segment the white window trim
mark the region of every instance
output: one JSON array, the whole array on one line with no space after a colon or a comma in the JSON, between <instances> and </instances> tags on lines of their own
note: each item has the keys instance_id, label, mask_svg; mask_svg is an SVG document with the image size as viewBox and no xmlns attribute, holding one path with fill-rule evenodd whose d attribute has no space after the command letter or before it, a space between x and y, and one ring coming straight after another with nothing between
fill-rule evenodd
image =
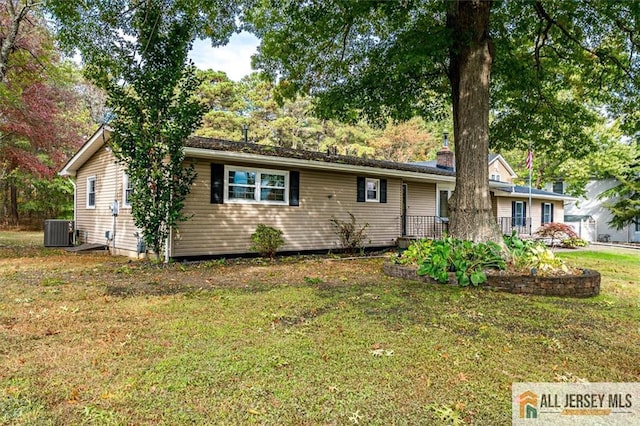
<instances>
[{"instance_id":1,"label":"white window trim","mask_svg":"<svg viewBox=\"0 0 640 426\"><path fill-rule=\"evenodd\" d=\"M440 185L436 185L436 204L435 215L438 221L448 221L449 217L441 217L440 214L440 191L447 191L448 193L447 199L449 199L450 198L453 191L453 188L450 186Z\"/></svg>"},{"instance_id":2,"label":"white window trim","mask_svg":"<svg viewBox=\"0 0 640 426\"><path fill-rule=\"evenodd\" d=\"M543 208L542 215L542 225L553 222L552 211L552 203L546 203L546 202L542 204L542 210ZM548 205L549 211L548 210L549 216L548 214L549 221L545 221L545 210Z\"/></svg>"},{"instance_id":3,"label":"white window trim","mask_svg":"<svg viewBox=\"0 0 640 426\"><path fill-rule=\"evenodd\" d=\"M527 217L525 211L525 210L527 203L524 201L515 200L515 204L516 208L515 209L513 219L515 223L515 226L526 226L527 224ZM523 206L521 210L522 214L523 215L518 215L518 211L517 206L519 205Z\"/></svg>"},{"instance_id":4,"label":"white window trim","mask_svg":"<svg viewBox=\"0 0 640 426\"><path fill-rule=\"evenodd\" d=\"M86 182L86 208L89 209L94 209L96 208L97 200L97 180L96 176L88 176ZM94 197L94 203L92 206L90 203L90 196L89 198L90 193L89 190L91 181L95 182L94 183L94 193L93 191Z\"/></svg>"},{"instance_id":5,"label":"white window trim","mask_svg":"<svg viewBox=\"0 0 640 426\"><path fill-rule=\"evenodd\" d=\"M499 173L494 173L493 175L492 173L490 179L496 181L500 182L501 181L501 177Z\"/></svg>"},{"instance_id":6,"label":"white window trim","mask_svg":"<svg viewBox=\"0 0 640 426\"><path fill-rule=\"evenodd\" d=\"M380 179L370 178L366 178L365 181L365 202L372 202L379 203L380 201ZM369 194L368 187L370 182L375 184L376 192L376 198L369 198Z\"/></svg>"},{"instance_id":7,"label":"white window trim","mask_svg":"<svg viewBox=\"0 0 640 426\"><path fill-rule=\"evenodd\" d=\"M127 201L127 197L126 195L130 180L128 174L125 172L123 172L122 185L122 207L125 208L131 208L131 203Z\"/></svg>"},{"instance_id":8,"label":"white window trim","mask_svg":"<svg viewBox=\"0 0 640 426\"><path fill-rule=\"evenodd\" d=\"M224 203L248 204L277 205L289 205L289 191L290 187L289 178L289 171L270 169L256 168L252 167L232 166L224 165ZM256 173L255 199L253 200L229 198L229 171L252 172ZM260 191L261 187L260 183L261 173L284 175L285 179L284 194L284 201L264 200L260 200Z\"/></svg>"}]
</instances>

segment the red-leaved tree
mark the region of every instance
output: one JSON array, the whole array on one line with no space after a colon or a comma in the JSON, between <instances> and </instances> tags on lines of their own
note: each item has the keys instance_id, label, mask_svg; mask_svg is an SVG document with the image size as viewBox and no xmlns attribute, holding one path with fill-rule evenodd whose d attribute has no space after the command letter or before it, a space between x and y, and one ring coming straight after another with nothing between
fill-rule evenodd
<instances>
[{"instance_id":1,"label":"red-leaved tree","mask_svg":"<svg viewBox=\"0 0 640 426\"><path fill-rule=\"evenodd\" d=\"M33 179L52 179L71 152L83 141L83 124L87 121L84 116L75 90L74 71L72 66L62 61L55 48L52 37L34 3L9 0L0 10L0 48L2 55L0 87L0 183L4 210L2 215L5 223L17 225L19 221L19 191Z\"/></svg>"}]
</instances>

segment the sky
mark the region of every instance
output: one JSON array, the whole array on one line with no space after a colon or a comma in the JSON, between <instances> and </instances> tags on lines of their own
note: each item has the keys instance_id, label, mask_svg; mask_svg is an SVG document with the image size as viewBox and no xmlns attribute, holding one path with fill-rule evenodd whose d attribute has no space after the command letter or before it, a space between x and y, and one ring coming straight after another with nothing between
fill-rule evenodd
<instances>
[{"instance_id":1,"label":"sky","mask_svg":"<svg viewBox=\"0 0 640 426\"><path fill-rule=\"evenodd\" d=\"M189 56L193 61L196 67L200 69L212 69L216 71L224 71L231 80L238 81L243 77L252 72L251 65L251 57L256 51L259 41L253 34L243 32L238 34L234 34L227 45L222 47L213 48L209 40L196 40L191 51Z\"/></svg>"}]
</instances>

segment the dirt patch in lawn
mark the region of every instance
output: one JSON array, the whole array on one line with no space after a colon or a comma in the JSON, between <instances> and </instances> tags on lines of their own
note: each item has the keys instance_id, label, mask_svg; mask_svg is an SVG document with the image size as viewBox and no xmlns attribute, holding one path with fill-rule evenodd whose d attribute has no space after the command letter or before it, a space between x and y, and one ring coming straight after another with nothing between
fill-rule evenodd
<instances>
[{"instance_id":1,"label":"dirt patch in lawn","mask_svg":"<svg viewBox=\"0 0 640 426\"><path fill-rule=\"evenodd\" d=\"M297 259L283 258L272 262L266 262L261 259L250 259L228 260L224 262L207 262L187 264L176 264L163 267L154 266L145 262L111 266L109 275L105 291L107 295L123 297L144 295L157 296L212 290L220 288L233 288L255 292L285 286L312 286L324 288L376 281L384 278L380 266L383 259L369 258L357 263L325 258Z\"/></svg>"}]
</instances>

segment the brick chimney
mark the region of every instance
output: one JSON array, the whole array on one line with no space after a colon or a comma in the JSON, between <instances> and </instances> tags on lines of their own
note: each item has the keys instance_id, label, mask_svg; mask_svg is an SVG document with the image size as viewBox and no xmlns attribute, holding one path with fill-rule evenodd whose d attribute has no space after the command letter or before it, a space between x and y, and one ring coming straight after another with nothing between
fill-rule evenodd
<instances>
[{"instance_id":1,"label":"brick chimney","mask_svg":"<svg viewBox=\"0 0 640 426\"><path fill-rule=\"evenodd\" d=\"M448 133L444 131L443 138L443 145L440 151L437 152L436 165L437 168L440 168L453 171L455 166L455 156L454 152L450 150L449 146L448 137Z\"/></svg>"}]
</instances>

